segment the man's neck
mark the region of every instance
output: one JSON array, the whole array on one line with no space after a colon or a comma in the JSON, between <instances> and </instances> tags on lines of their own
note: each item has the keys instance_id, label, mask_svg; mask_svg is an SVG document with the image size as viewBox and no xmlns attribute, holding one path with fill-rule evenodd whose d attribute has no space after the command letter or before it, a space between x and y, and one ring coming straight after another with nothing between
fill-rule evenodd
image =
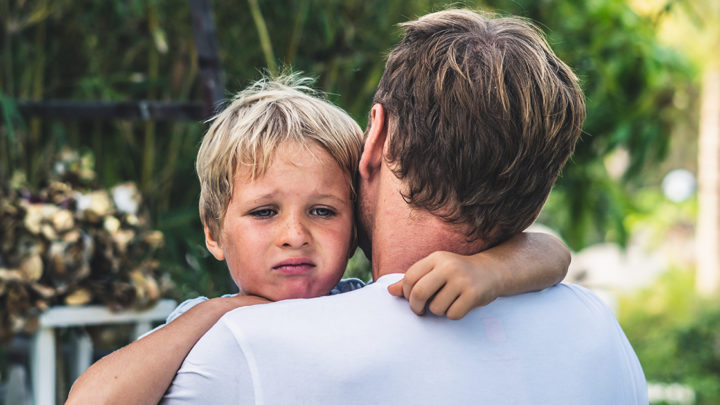
<instances>
[{"instance_id":1,"label":"man's neck","mask_svg":"<svg viewBox=\"0 0 720 405\"><path fill-rule=\"evenodd\" d=\"M393 174L385 172L385 187L379 187L372 227L372 264L373 278L377 279L385 274L406 272L411 265L435 251L448 251L460 254L473 254L483 250L487 247L484 241L468 242L464 232L458 226L450 224L424 210L411 208L403 199L398 188L402 185Z\"/></svg>"}]
</instances>

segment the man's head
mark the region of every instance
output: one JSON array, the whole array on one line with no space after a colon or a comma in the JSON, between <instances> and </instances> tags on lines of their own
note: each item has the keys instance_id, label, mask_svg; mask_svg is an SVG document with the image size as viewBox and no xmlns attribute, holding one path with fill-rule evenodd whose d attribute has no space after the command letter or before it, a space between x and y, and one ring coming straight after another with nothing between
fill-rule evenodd
<instances>
[{"instance_id":1,"label":"man's head","mask_svg":"<svg viewBox=\"0 0 720 405\"><path fill-rule=\"evenodd\" d=\"M299 80L290 77L273 80L261 80L239 94L231 104L215 118L202 143L197 157L197 170L201 185L200 212L204 227L207 247L216 259L226 261L230 274L241 291L273 300L313 297L327 294L343 274L347 260L354 250L354 180L361 149L361 132L359 126L342 110L317 97Z\"/></svg>"},{"instance_id":2,"label":"man's head","mask_svg":"<svg viewBox=\"0 0 720 405\"><path fill-rule=\"evenodd\" d=\"M401 25L406 36L391 52L373 102L384 107L387 134L385 158L392 171L407 186L402 195L410 206L426 210L451 223L464 225L468 239L482 239L493 244L525 229L537 216L560 170L573 151L585 117L584 100L575 75L551 50L538 29L520 18L501 18L465 10L449 10L431 14Z\"/></svg>"},{"instance_id":3,"label":"man's head","mask_svg":"<svg viewBox=\"0 0 720 405\"><path fill-rule=\"evenodd\" d=\"M498 17L465 10L449 10L431 14L401 25L405 32L404 38L391 52L376 93L366 136L365 150L360 169L362 189L360 216L370 239L380 211L364 198L374 198L373 185L362 174L372 173L363 166L376 145L382 148L382 162L401 184L397 189L412 212L429 212L465 236L467 241L485 241L478 247L495 244L524 229L534 221L547 197L560 170L573 151L585 117L583 96L575 75L551 50L538 29L523 19Z\"/></svg>"}]
</instances>

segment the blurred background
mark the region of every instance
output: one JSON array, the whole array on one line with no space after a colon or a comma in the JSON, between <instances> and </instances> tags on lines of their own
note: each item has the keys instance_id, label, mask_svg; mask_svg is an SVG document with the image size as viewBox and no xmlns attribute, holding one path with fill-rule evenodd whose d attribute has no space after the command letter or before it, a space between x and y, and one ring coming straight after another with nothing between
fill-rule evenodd
<instances>
[{"instance_id":1,"label":"blurred background","mask_svg":"<svg viewBox=\"0 0 720 405\"><path fill-rule=\"evenodd\" d=\"M0 402L6 392L10 363L21 361L9 342L35 332L33 320L46 309L60 305L104 305L116 310L148 307L161 297L179 300L200 295L215 296L234 290L225 267L206 253L197 208L199 189L194 171L195 155L206 126L207 106L216 99L227 99L266 71L273 73L288 67L316 78L316 85L364 127L372 96L383 70L385 54L399 38L398 23L442 8L463 6L528 17L544 30L551 46L578 74L587 98L588 117L580 140L536 225L561 237L574 253L567 281L583 284L598 292L614 310L644 366L653 404L720 404L720 51L720 4L713 0L559 0L417 1L367 0L213 1L211 10L216 32L202 38L193 28L190 2L162 0L0 0L0 339ZM99 355L128 342L117 329L97 328L90 332ZM356 253L346 275L369 279L367 259ZM58 382L59 400L73 381ZM217 43L217 54L208 53L207 37ZM155 108L161 104L176 113L164 115ZM139 114L122 113L132 106Z\"/></svg>"}]
</instances>

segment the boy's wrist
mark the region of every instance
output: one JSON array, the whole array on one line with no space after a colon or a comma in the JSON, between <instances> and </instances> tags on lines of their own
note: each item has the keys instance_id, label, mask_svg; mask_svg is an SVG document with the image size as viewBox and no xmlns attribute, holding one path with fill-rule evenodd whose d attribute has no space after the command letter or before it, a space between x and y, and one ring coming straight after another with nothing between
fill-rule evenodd
<instances>
[{"instance_id":1,"label":"boy's wrist","mask_svg":"<svg viewBox=\"0 0 720 405\"><path fill-rule=\"evenodd\" d=\"M230 299L233 297L215 297L217 298L212 298L197 305L207 316L215 315L218 319L225 313L237 307L237 305Z\"/></svg>"},{"instance_id":2,"label":"boy's wrist","mask_svg":"<svg viewBox=\"0 0 720 405\"><path fill-rule=\"evenodd\" d=\"M507 294L508 283L507 272L505 266L505 261L499 258L487 251L483 251L477 259L479 260L478 267L490 273L491 275L490 279L494 286L494 295L493 299Z\"/></svg>"}]
</instances>

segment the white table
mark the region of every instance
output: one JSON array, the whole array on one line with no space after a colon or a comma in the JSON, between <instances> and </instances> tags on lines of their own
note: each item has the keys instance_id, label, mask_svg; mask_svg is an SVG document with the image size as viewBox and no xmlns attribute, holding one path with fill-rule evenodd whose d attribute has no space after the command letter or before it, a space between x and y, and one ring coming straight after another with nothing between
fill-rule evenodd
<instances>
[{"instance_id":1,"label":"white table","mask_svg":"<svg viewBox=\"0 0 720 405\"><path fill-rule=\"evenodd\" d=\"M33 335L30 353L31 358L30 362L33 398L35 405L54 405L56 397L55 329L62 328L95 325L129 323L135 324L134 335L138 337L151 329L152 322L164 321L177 304L174 300L161 300L153 307L143 311L127 311L113 312L102 306L89 306L75 307L65 306L53 307L39 316L39 330ZM73 382L92 362L92 341L86 333L81 333L72 340L71 377Z\"/></svg>"}]
</instances>

